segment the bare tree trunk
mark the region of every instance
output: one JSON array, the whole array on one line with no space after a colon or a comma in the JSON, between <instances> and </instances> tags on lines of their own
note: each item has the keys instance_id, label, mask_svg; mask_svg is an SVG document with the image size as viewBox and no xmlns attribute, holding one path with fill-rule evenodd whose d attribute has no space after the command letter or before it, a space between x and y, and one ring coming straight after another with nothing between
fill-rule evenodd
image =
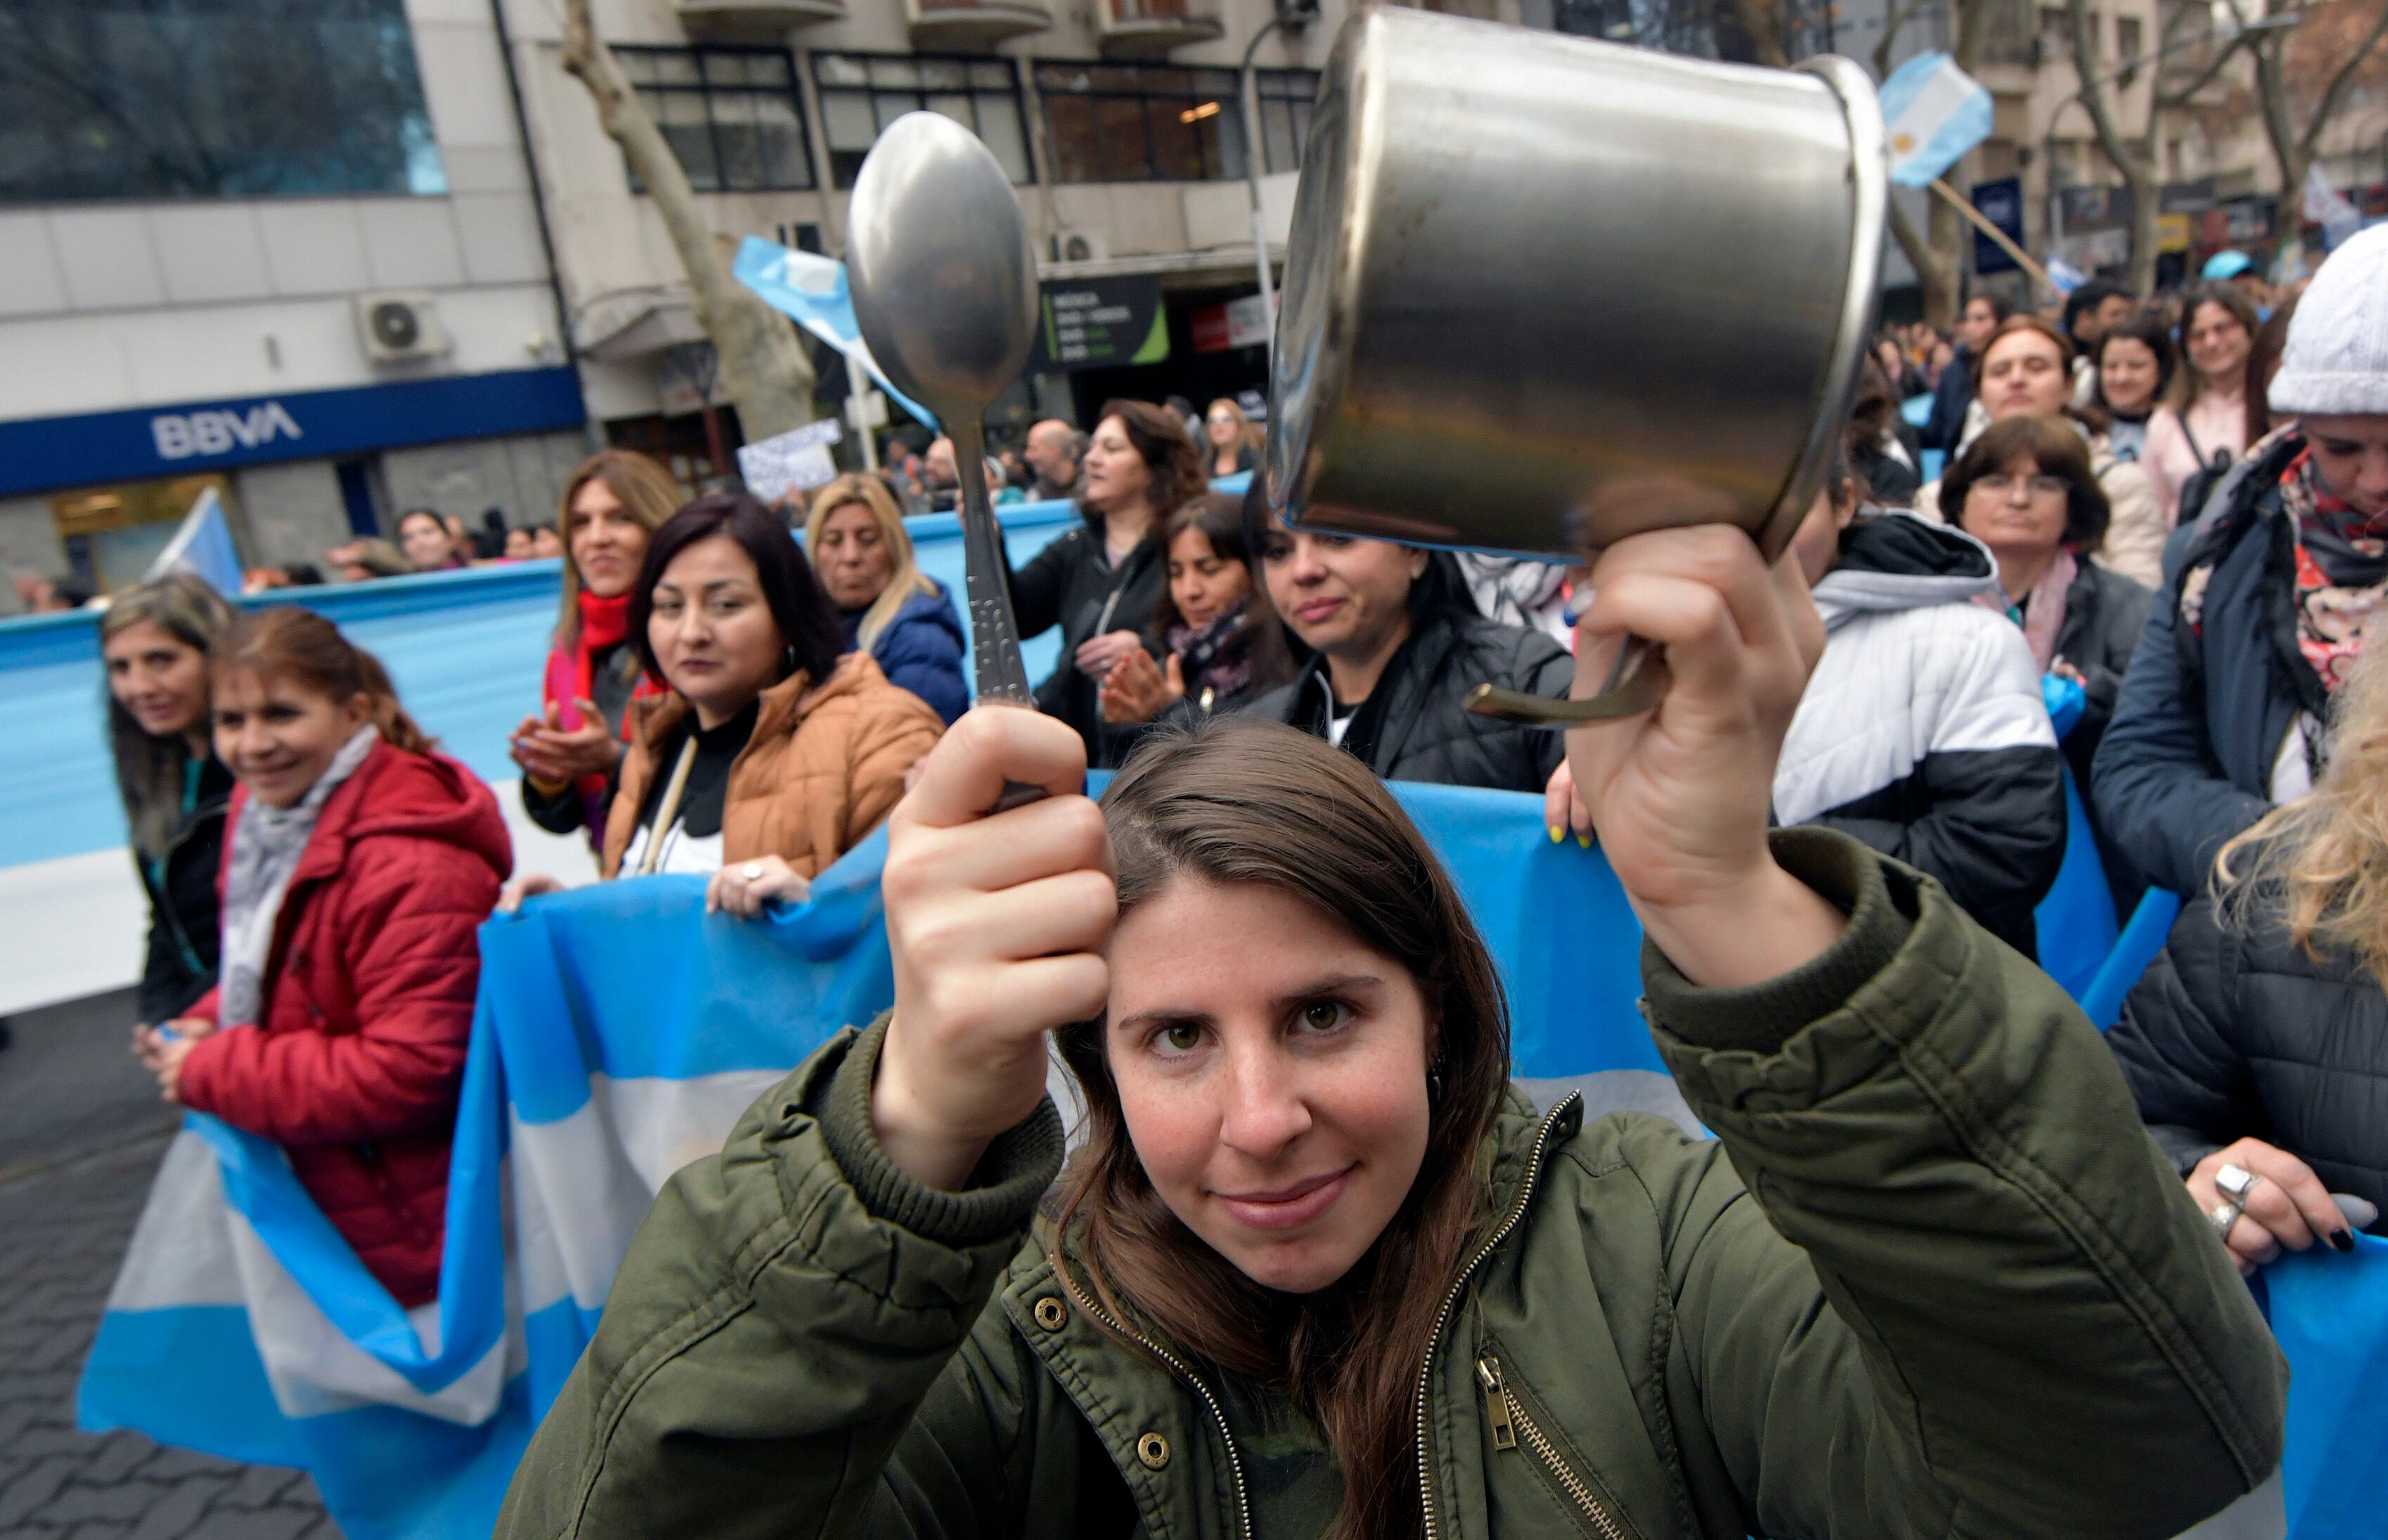
<instances>
[{"instance_id":1,"label":"bare tree trunk","mask_svg":"<svg viewBox=\"0 0 2388 1540\"><path fill-rule=\"evenodd\" d=\"M1926 229L1919 232L1911 217L1894 200L1888 208L1891 233L1914 271L1923 297L1924 321L1944 331L1953 329L1960 312L1965 231L1959 216L1937 198L1928 201ZM1877 80L1888 78L1899 33L1920 10L1924 0L1890 0L1886 11L1882 34L1874 48L1873 60ZM1950 0L1956 9L1959 33L1956 62L1970 73L1975 70L1980 48L1979 28L1975 19L1984 0Z\"/></svg>"},{"instance_id":2,"label":"bare tree trunk","mask_svg":"<svg viewBox=\"0 0 2388 1540\"><path fill-rule=\"evenodd\" d=\"M2151 293L2154 286L2158 185L2153 171L2153 146L2160 109L2152 97L2146 138L2137 145L2127 141L2116 124L2097 64L2091 20L2087 0L2069 0L2069 21L2074 61L2079 86L2077 97L2088 114L2102 151L2123 175L2133 200L2128 285L2136 294Z\"/></svg>"},{"instance_id":3,"label":"bare tree trunk","mask_svg":"<svg viewBox=\"0 0 2388 1540\"><path fill-rule=\"evenodd\" d=\"M2275 253L2296 236L2302 225L2302 197L2305 180L2315 159L2320 138L2342 105L2356 72L2388 35L2388 6L2383 6L2376 23L2340 61L2302 129L2296 124L2284 60L2292 28L2271 32L2247 45L2255 59L2259 116L2276 160L2281 184L2270 240ZM2296 7L2287 0L2270 0L2268 14L2280 16Z\"/></svg>"},{"instance_id":4,"label":"bare tree trunk","mask_svg":"<svg viewBox=\"0 0 2388 1540\"><path fill-rule=\"evenodd\" d=\"M791 323L735 279L721 243L706 223L688 176L591 20L591 0L565 0L562 55L565 67L589 89L606 134L617 143L666 225L689 280L697 321L716 347L722 386L739 413L742 426L750 442L782 433L812 420L813 373Z\"/></svg>"},{"instance_id":5,"label":"bare tree trunk","mask_svg":"<svg viewBox=\"0 0 2388 1540\"><path fill-rule=\"evenodd\" d=\"M1892 200L1888 206L1890 231L1914 271L1923 297L1924 318L1932 325L1945 330L1954 326L1958 314L1956 272L1923 232L1919 231L1902 206ZM1934 212L1939 211L1936 199Z\"/></svg>"},{"instance_id":6,"label":"bare tree trunk","mask_svg":"<svg viewBox=\"0 0 2388 1540\"><path fill-rule=\"evenodd\" d=\"M1767 0L1732 0L1734 12L1753 48L1756 63L1782 69L1789 64L1777 17L1777 8Z\"/></svg>"}]
</instances>

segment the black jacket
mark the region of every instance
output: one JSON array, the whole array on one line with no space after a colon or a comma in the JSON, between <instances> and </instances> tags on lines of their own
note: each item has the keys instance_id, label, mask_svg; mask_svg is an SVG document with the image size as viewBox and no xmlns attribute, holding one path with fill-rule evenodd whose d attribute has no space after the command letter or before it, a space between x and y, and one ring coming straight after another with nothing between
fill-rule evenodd
<instances>
[{"instance_id":1,"label":"black jacket","mask_svg":"<svg viewBox=\"0 0 2388 1540\"><path fill-rule=\"evenodd\" d=\"M2062 744L2079 785L2088 788L2095 751L2106 730L2134 650L2144 627L2153 593L2138 581L2082 558L2065 592L2065 617L2057 640L2056 654L2084 675L2086 705L2082 718Z\"/></svg>"},{"instance_id":2,"label":"black jacket","mask_svg":"<svg viewBox=\"0 0 2388 1540\"><path fill-rule=\"evenodd\" d=\"M1120 630L1145 632L1168 579L1157 527L1115 569L1109 562L1101 526L1091 519L1083 527L1066 531L1009 576L1018 631L1024 640L1057 625L1061 628L1061 652L1054 672L1035 688L1039 709L1071 723L1086 741L1090 763L1100 762L1099 681L1082 674L1073 661L1076 647L1096 634Z\"/></svg>"},{"instance_id":3,"label":"black jacket","mask_svg":"<svg viewBox=\"0 0 2388 1540\"><path fill-rule=\"evenodd\" d=\"M2151 1133L2183 1175L2207 1154L2246 1136L2270 1143L2305 1161L2330 1190L2365 1198L2388 1215L2388 991L2367 967L2341 955L2318 962L2291 940L2267 893L2251 895L2244 917L2204 896L2184 910L2158 957L2126 1001L2121 1020L2107 1037Z\"/></svg>"},{"instance_id":4,"label":"black jacket","mask_svg":"<svg viewBox=\"0 0 2388 1540\"><path fill-rule=\"evenodd\" d=\"M2202 891L2216 851L2267 810L2272 770L2283 739L2302 712L2326 718L2328 698L2295 643L2293 531L2280 512L2278 476L2304 443L2292 433L2264 455L2212 520L2182 528L2166 545L2163 601L2153 605L2095 757L2091 791L2098 822L2148 881L2185 896ZM2211 562L2203 595L2202 627L2195 633L2178 620L2185 573Z\"/></svg>"},{"instance_id":5,"label":"black jacket","mask_svg":"<svg viewBox=\"0 0 2388 1540\"><path fill-rule=\"evenodd\" d=\"M1942 450L1953 460L1955 449L1962 435L1966 415L1975 395L1971 374L1973 355L1968 348L1958 345L1949 364L1944 368L1935 390L1931 410L1920 437L1923 448Z\"/></svg>"},{"instance_id":6,"label":"black jacket","mask_svg":"<svg viewBox=\"0 0 2388 1540\"><path fill-rule=\"evenodd\" d=\"M150 923L137 1004L139 1021L153 1025L182 1014L216 983L220 943L218 879L233 779L212 755L201 766L194 802L161 858L153 862L134 851L134 863L150 906Z\"/></svg>"},{"instance_id":7,"label":"black jacket","mask_svg":"<svg viewBox=\"0 0 2388 1540\"><path fill-rule=\"evenodd\" d=\"M1540 793L1564 756L1564 734L1501 722L1465 711L1466 694L1484 682L1555 698L1566 695L1572 682L1574 659L1549 636L1454 611L1425 620L1395 654L1346 734L1344 745L1382 778ZM1251 713L1326 738L1333 699L1324 655L1313 658L1293 682L1264 694L1248 708Z\"/></svg>"}]
</instances>

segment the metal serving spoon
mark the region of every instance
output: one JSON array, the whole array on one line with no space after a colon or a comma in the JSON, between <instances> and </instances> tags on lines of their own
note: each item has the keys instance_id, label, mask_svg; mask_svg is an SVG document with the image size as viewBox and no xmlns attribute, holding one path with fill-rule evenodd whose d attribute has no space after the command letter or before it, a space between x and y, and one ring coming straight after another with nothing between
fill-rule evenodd
<instances>
[{"instance_id":1,"label":"metal serving spoon","mask_svg":"<svg viewBox=\"0 0 2388 1540\"><path fill-rule=\"evenodd\" d=\"M955 446L977 699L1033 706L1008 589L1008 566L985 484L983 414L1023 373L1034 343L1038 300L1035 263L1024 215L1004 171L973 132L939 114L918 110L900 117L883 133L865 159L852 194L846 259L850 289L859 330L889 382L934 412Z\"/></svg>"}]
</instances>

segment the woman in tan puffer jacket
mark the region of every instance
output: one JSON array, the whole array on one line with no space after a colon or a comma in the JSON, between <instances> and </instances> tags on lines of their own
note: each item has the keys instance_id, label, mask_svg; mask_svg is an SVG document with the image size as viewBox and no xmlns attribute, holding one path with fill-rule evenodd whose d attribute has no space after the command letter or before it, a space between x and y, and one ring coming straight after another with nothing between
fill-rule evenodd
<instances>
[{"instance_id":1,"label":"woman in tan puffer jacket","mask_svg":"<svg viewBox=\"0 0 2388 1540\"><path fill-rule=\"evenodd\" d=\"M761 503L742 494L702 497L675 515L652 536L629 610L629 629L649 672L670 689L632 704L629 739L602 846L604 878L670 871L708 876L707 906L753 916L769 900L801 898L813 877L869 834L902 795L906 774L943 732L941 719L915 695L889 682L868 655L844 652L836 615L798 547ZM550 877L520 878L508 898L560 886Z\"/></svg>"}]
</instances>

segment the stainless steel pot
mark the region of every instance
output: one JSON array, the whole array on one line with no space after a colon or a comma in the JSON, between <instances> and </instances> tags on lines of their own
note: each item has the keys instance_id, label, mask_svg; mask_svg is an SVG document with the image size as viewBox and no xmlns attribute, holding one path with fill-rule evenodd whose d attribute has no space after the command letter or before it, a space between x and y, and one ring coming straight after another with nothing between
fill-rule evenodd
<instances>
[{"instance_id":1,"label":"stainless steel pot","mask_svg":"<svg viewBox=\"0 0 2388 1540\"><path fill-rule=\"evenodd\" d=\"M1354 15L1338 40L1320 87L1293 218L1272 385L1270 492L1297 528L1569 561L1644 528L1726 521L1746 528L1772 557L1812 503L1855 386L1878 281L1887 172L1883 126L1871 81L1849 61L1825 57L1787 71L1721 64L1384 5ZM1663 681L1653 659L1616 700L1566 703L1570 719L1644 709Z\"/></svg>"}]
</instances>

